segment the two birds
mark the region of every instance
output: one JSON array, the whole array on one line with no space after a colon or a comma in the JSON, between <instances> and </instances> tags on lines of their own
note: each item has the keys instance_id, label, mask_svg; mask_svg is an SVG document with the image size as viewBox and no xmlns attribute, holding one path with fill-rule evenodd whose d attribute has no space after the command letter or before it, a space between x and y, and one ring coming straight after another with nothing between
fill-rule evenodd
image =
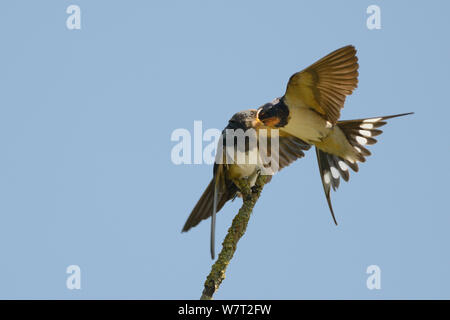
<instances>
[{"instance_id":1,"label":"two birds","mask_svg":"<svg viewBox=\"0 0 450 320\"><path fill-rule=\"evenodd\" d=\"M269 154L277 152L276 160L279 171L300 157L313 145L315 146L320 174L327 202L335 224L337 224L331 202L329 191L338 189L340 178L349 181L349 168L356 172L358 171L358 162L365 162L365 158L372 153L365 147L378 141L373 138L383 132L378 128L384 125L388 119L412 113L407 113L388 116L344 121L339 121L340 111L344 105L346 96L351 94L358 84L358 61L355 48L350 45L339 49L329 54L302 71L291 76L284 95L258 108L239 112L232 117L222 134L214 166L212 179L188 218L182 230L184 232L195 226L202 220L212 217L211 230L211 255L214 260L215 215L227 201L239 196L238 180L245 178L252 187L258 176L268 165L258 156L256 161L243 163L227 156L230 150L233 155L242 153L248 156L254 151L262 148L261 143L250 143L251 138L245 140L245 143L238 143L234 132L241 130L245 133L254 132L258 138L263 132L269 139L276 135L278 143L277 150L271 150L271 144L267 143L265 152ZM231 144L225 142L232 140Z\"/></svg>"}]
</instances>

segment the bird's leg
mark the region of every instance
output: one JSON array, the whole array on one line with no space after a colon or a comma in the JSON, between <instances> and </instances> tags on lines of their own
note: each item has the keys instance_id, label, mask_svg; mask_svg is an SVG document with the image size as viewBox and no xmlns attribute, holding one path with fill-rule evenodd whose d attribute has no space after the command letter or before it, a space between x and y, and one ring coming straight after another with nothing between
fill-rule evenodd
<instances>
[{"instance_id":1,"label":"bird's leg","mask_svg":"<svg viewBox=\"0 0 450 320\"><path fill-rule=\"evenodd\" d=\"M251 189L253 193L257 193L261 190L262 186L261 186L257 183L256 183L258 178L261 174L261 170L259 167L252 176L253 186L252 185Z\"/></svg>"},{"instance_id":2,"label":"bird's leg","mask_svg":"<svg viewBox=\"0 0 450 320\"><path fill-rule=\"evenodd\" d=\"M233 181L238 188L240 190L236 193L238 197L242 197L245 195L250 195L253 193L257 193L261 188L262 187L256 184L258 178L261 174L261 169L258 168L249 176L238 179L233 180Z\"/></svg>"}]
</instances>

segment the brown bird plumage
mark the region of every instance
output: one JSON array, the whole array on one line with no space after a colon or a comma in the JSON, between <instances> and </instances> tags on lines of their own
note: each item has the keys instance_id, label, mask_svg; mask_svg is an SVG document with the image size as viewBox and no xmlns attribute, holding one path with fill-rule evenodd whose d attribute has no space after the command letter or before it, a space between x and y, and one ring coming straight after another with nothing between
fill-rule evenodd
<instances>
[{"instance_id":1,"label":"brown bird plumage","mask_svg":"<svg viewBox=\"0 0 450 320\"><path fill-rule=\"evenodd\" d=\"M377 142L373 137L381 134L381 130L375 129L387 123L382 120L405 115L410 113L374 118L345 121L339 121L340 111L344 106L346 96L351 94L358 84L358 59L356 55L356 49L350 45L339 49L329 54L305 69L291 76L284 96L276 99L272 102L263 106L258 109L258 119L268 126L274 128L279 128L281 133L285 132L315 146L320 173L326 198L334 221L337 225L330 198L330 188L336 189L339 184L339 176L348 182L349 176L348 167L357 172L358 168L357 162L363 162L370 153L364 146Z\"/></svg>"},{"instance_id":2,"label":"brown bird plumage","mask_svg":"<svg viewBox=\"0 0 450 320\"><path fill-rule=\"evenodd\" d=\"M234 162L227 162L225 158L227 130L237 130L241 129L245 132L253 128L258 136L262 128L268 130L269 136L271 129L266 127L257 120L257 110L252 109L237 113L231 118L227 126L223 131L219 143L218 156L214 165L213 173L213 177L189 216L182 230L184 233L199 224L202 220L212 217L211 230L211 255L214 259L215 213L220 211L226 202L235 198L240 191L235 183L236 179L248 178L251 185L256 179L257 175L261 169L261 164L241 164ZM284 134L278 138L279 150L279 156L271 160L278 160L278 171L305 155L303 151L308 150L311 146L303 141L288 134ZM270 157L272 150L269 138L267 141L267 149L264 150ZM245 147L245 153L248 154L250 145L246 142ZM234 139L234 146L236 152L239 147ZM218 163L221 155L224 155L223 159ZM257 149L261 148L258 139ZM222 145L224 152L220 153ZM216 203L215 209L213 204Z\"/></svg>"},{"instance_id":3,"label":"brown bird plumage","mask_svg":"<svg viewBox=\"0 0 450 320\"><path fill-rule=\"evenodd\" d=\"M352 94L358 83L358 59L356 56L356 49L352 46L346 46L331 53L324 57L305 69L291 76L289 80L284 98L287 105L300 105L307 108L312 108L330 122L334 125L340 117L340 111L344 106L346 96Z\"/></svg>"}]
</instances>

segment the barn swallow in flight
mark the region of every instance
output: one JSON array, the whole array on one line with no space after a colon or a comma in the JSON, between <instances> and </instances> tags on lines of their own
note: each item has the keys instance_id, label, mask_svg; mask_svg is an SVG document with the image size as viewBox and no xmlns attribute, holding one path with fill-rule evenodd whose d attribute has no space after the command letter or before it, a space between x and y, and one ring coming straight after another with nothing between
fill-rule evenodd
<instances>
[{"instance_id":1,"label":"barn swallow in flight","mask_svg":"<svg viewBox=\"0 0 450 320\"><path fill-rule=\"evenodd\" d=\"M181 232L185 232L211 216L211 241L210 246L212 259L214 259L215 253L215 220L216 213L220 211L227 201L235 199L239 194L239 190L237 181L244 178L248 179L250 187L253 187L259 174L268 164L263 162L260 158L260 150L254 150L254 148L262 149L258 138L256 144L250 144L248 138L244 144L239 144L235 136L230 136L240 129L245 133L252 129L256 136L259 136L263 131L259 129L268 129L256 118L257 112L256 108L236 113L229 121L227 126L223 131L220 139L218 143L218 150L213 169L213 177L211 181L190 214ZM277 162L277 171L287 166L295 160L304 156L303 150L308 150L311 146L300 139L286 133L278 136L278 156L274 157ZM242 162L236 161L236 155L242 153L247 157L255 151L258 156L256 161L253 162L247 161ZM265 153L270 156L272 148L271 140L268 138ZM226 154L230 154L228 148L232 149L235 158L227 160ZM227 144L227 138L231 138L233 143ZM267 131L270 135L271 128ZM271 179L270 175L267 182Z\"/></svg>"},{"instance_id":2,"label":"barn swallow in flight","mask_svg":"<svg viewBox=\"0 0 450 320\"><path fill-rule=\"evenodd\" d=\"M392 118L406 115L410 113L345 121L338 121L340 117L340 111L344 106L346 96L351 94L358 84L358 61L355 48L350 45L337 50L329 54L302 71L293 74L290 78L284 96L262 106L258 110L257 117L267 127L280 129L280 133L285 132L315 146L320 174L328 205L335 223L337 225L330 198L330 188L338 188L341 176L345 181L349 180L349 166L353 171L358 172L358 162L365 162L365 157L372 153L364 147L378 142L373 137L383 133L378 128L386 124L385 120Z\"/></svg>"}]
</instances>

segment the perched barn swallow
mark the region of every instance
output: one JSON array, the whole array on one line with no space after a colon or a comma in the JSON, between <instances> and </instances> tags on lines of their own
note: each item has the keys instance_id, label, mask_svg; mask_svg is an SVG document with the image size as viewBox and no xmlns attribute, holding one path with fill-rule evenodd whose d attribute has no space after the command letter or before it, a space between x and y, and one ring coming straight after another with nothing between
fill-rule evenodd
<instances>
[{"instance_id":1,"label":"perched barn swallow","mask_svg":"<svg viewBox=\"0 0 450 320\"><path fill-rule=\"evenodd\" d=\"M280 132L285 132L315 146L320 173L328 205L335 223L337 225L330 198L330 188L337 189L341 177L347 182L349 178L348 166L357 173L358 169L358 162L365 162L365 157L371 154L364 146L378 142L373 137L383 133L378 128L384 125L387 119L406 115L412 113L407 113L381 117L344 121L338 121L340 117L340 111L344 106L346 96L352 94L358 83L358 61L355 48L351 46L346 46L329 54L302 71L294 74L290 77L284 96L262 106L258 110L257 117L267 127L280 129Z\"/></svg>"},{"instance_id":2,"label":"perched barn swallow","mask_svg":"<svg viewBox=\"0 0 450 320\"><path fill-rule=\"evenodd\" d=\"M257 113L257 109L252 109L236 113L230 120L228 124L224 130L218 143L218 150L213 170L213 177L211 181L190 214L181 232L185 232L211 216L211 241L210 246L212 259L214 259L215 253L215 214L220 211L227 201L232 200L239 195L239 189L236 181L244 178L248 179L250 187L253 187L259 174L268 164L260 159L260 150L252 150L263 148L258 139L256 144L251 144L247 138L244 144L239 144L234 133L240 129L244 134L252 130L257 137L264 132L260 129L268 129L256 117ZM277 162L277 171L287 166L295 160L304 156L303 150L308 150L311 146L300 139L286 133L277 137L278 145L278 154L275 158ZM265 152L270 156L272 146L268 138ZM251 153L256 151L257 156L257 161L252 162L248 161ZM239 153L243 153L247 161L241 162L235 160ZM231 153L236 156L234 158L228 159L226 155ZM233 141L227 145L227 139Z\"/></svg>"}]
</instances>

